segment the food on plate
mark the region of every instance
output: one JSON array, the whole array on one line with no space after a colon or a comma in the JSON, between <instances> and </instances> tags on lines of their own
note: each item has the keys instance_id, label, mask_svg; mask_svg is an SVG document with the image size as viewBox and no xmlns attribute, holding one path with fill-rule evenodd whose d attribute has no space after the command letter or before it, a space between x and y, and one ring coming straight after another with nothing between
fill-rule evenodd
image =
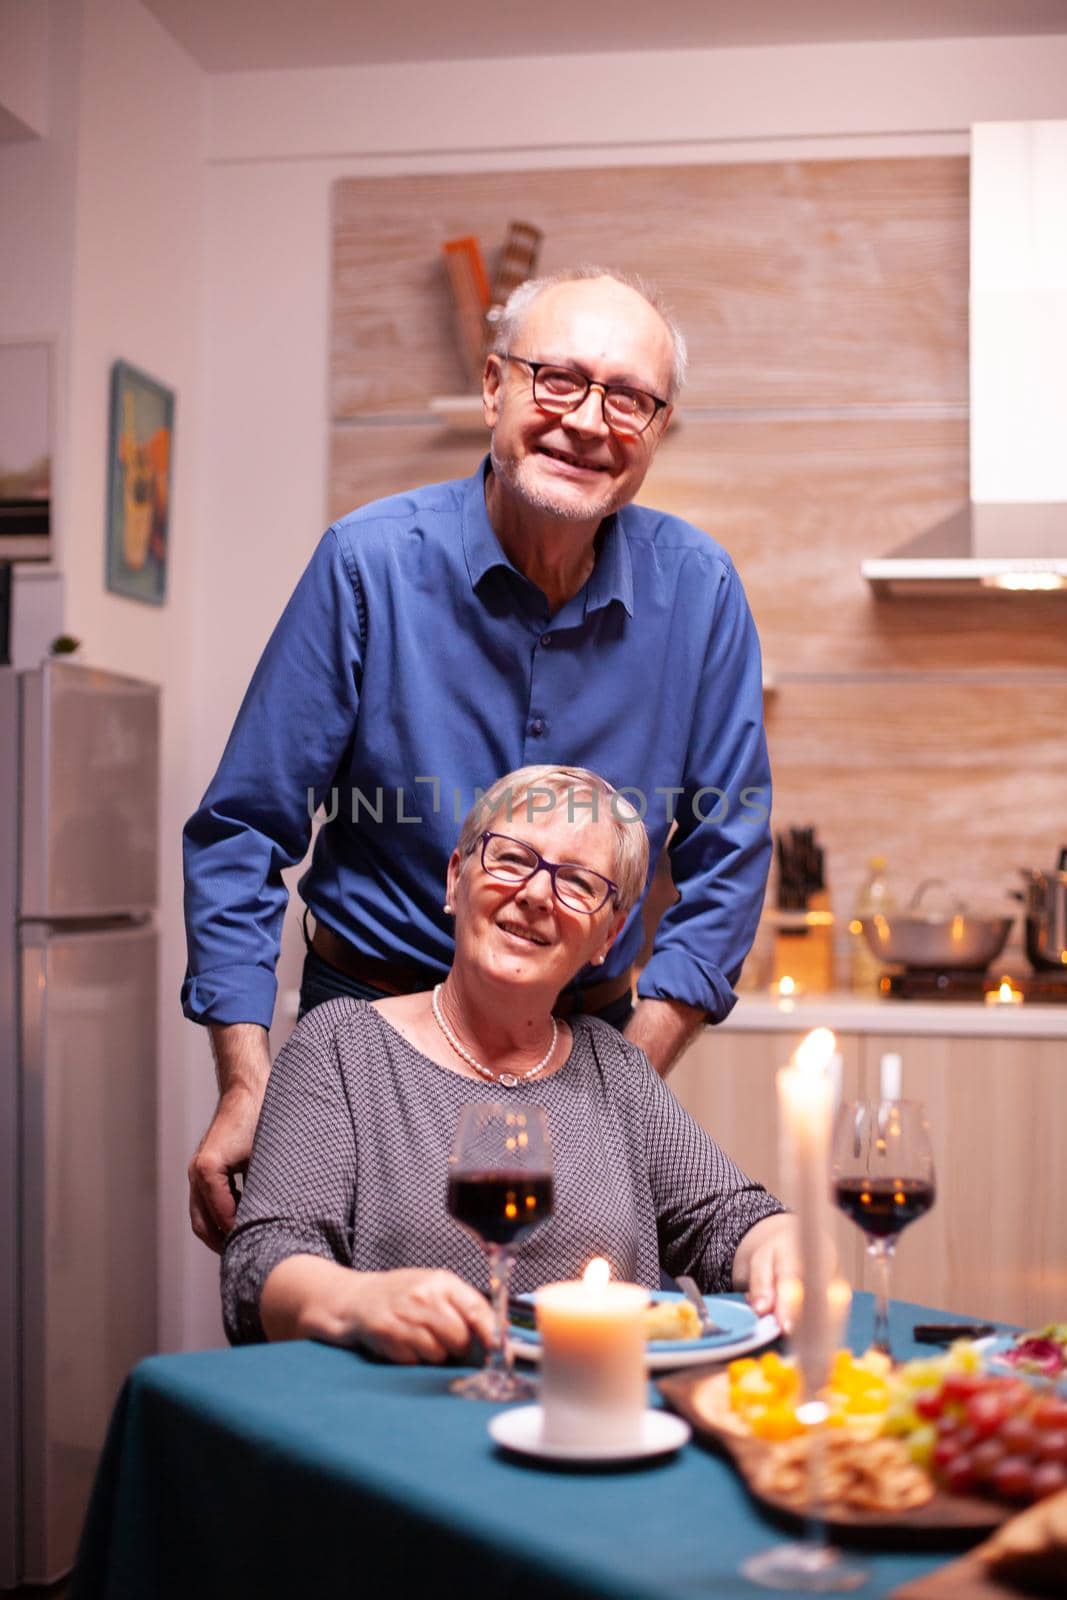
<instances>
[{"instance_id":1,"label":"food on plate","mask_svg":"<svg viewBox=\"0 0 1067 1600\"><path fill-rule=\"evenodd\" d=\"M1041 1394L1021 1378L991 1375L957 1366L934 1376L936 1380L924 1388L914 1387L916 1374L902 1371L894 1378L894 1402L887 1419L887 1431L900 1437L912 1460L927 1469L935 1479L952 1493L981 1495L1011 1504L1027 1504L1067 1488L1067 1400Z\"/></svg>"},{"instance_id":2,"label":"food on plate","mask_svg":"<svg viewBox=\"0 0 1067 1600\"><path fill-rule=\"evenodd\" d=\"M809 1455L813 1448L821 1448L822 1456L815 1469L820 1473L818 1496L821 1505L831 1513L841 1508L861 1511L896 1514L925 1504L933 1498L934 1488L929 1476L911 1462L901 1441L888 1438L862 1439L841 1431L829 1431L816 1440L810 1433L772 1446L753 1464L751 1480L756 1491L801 1510L808 1502Z\"/></svg>"},{"instance_id":3,"label":"food on plate","mask_svg":"<svg viewBox=\"0 0 1067 1600\"><path fill-rule=\"evenodd\" d=\"M644 1313L646 1340L695 1340L701 1337L700 1321L696 1308L686 1299L653 1302Z\"/></svg>"},{"instance_id":4,"label":"food on plate","mask_svg":"<svg viewBox=\"0 0 1067 1600\"><path fill-rule=\"evenodd\" d=\"M974 1552L989 1573L1014 1584L1025 1585L1028 1590L1062 1596L1067 1589L1067 1488L1012 1518Z\"/></svg>"},{"instance_id":5,"label":"food on plate","mask_svg":"<svg viewBox=\"0 0 1067 1600\"><path fill-rule=\"evenodd\" d=\"M1020 1371L1056 1379L1067 1371L1067 1323L1051 1323L1042 1328L1017 1335L1009 1350L998 1352L997 1359L1015 1367Z\"/></svg>"}]
</instances>

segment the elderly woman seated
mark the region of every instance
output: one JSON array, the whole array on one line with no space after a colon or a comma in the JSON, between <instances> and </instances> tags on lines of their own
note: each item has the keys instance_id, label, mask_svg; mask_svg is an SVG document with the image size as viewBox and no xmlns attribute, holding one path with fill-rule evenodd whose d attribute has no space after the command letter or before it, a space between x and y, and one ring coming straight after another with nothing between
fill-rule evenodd
<instances>
[{"instance_id":1,"label":"elderly woman seated","mask_svg":"<svg viewBox=\"0 0 1067 1600\"><path fill-rule=\"evenodd\" d=\"M446 907L455 917L455 958L446 980L432 991L366 1002L339 998L308 1012L276 1060L268 1085L239 1213L222 1262L222 1290L227 1333L233 1342L302 1337L363 1346L395 1361L439 1361L464 1353L474 1336L491 1343L494 1327L485 1295L486 1256L445 1208L449 1151L463 1106L483 1100L543 1105L553 1140L555 1212L525 1243L514 1270L517 1291L579 1275L591 1256L606 1256L618 1277L656 1288L661 1271L692 1274L704 1292L746 1290L756 1311L773 1310L779 1278L795 1270L793 1223L776 1199L737 1168L681 1107L641 1052L605 1022L577 1015L567 1023L552 1016L556 996L582 968L601 963L644 887L648 869L648 838L636 811L602 779L583 769L528 767L502 778L467 817L448 868Z\"/></svg>"}]
</instances>

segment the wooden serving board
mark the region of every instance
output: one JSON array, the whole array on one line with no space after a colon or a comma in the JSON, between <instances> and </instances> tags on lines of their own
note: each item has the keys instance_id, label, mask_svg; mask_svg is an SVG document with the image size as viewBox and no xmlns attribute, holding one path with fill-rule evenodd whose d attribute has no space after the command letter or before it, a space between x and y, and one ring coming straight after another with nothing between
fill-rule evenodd
<instances>
[{"instance_id":1,"label":"wooden serving board","mask_svg":"<svg viewBox=\"0 0 1067 1600\"><path fill-rule=\"evenodd\" d=\"M926 1536L935 1541L976 1542L1009 1517L1009 1508L981 1498L953 1496L937 1489L931 1499L923 1505L894 1512L860 1510L843 1504L827 1504L824 1521L838 1539L874 1542L891 1533L906 1535L911 1543ZM710 1443L727 1455L759 1504L776 1515L794 1521L804 1517L804 1508L790 1498L769 1494L755 1487L753 1480L754 1469L773 1446L722 1423L728 1377L722 1368L705 1367L668 1375L656 1384L669 1406L689 1421L698 1437Z\"/></svg>"}]
</instances>

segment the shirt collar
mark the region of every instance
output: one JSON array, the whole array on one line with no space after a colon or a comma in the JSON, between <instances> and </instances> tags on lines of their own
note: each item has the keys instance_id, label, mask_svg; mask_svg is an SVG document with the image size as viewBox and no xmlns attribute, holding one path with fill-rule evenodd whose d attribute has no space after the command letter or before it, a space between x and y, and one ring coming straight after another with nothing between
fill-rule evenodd
<instances>
[{"instance_id":1,"label":"shirt collar","mask_svg":"<svg viewBox=\"0 0 1067 1600\"><path fill-rule=\"evenodd\" d=\"M633 579L631 558L620 514L606 518L599 536L599 548L595 564L586 586L586 612L599 609L618 599L629 615L633 616ZM484 484L489 462L487 456L469 480L465 491L462 534L465 558L472 588L476 588L488 572L498 567L518 571L503 550L492 527L485 503Z\"/></svg>"}]
</instances>

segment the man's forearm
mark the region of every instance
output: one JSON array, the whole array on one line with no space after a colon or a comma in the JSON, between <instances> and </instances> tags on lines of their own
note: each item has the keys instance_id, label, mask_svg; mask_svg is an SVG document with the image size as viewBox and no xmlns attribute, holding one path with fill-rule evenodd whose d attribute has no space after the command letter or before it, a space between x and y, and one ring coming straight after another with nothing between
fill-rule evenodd
<instances>
[{"instance_id":1,"label":"man's forearm","mask_svg":"<svg viewBox=\"0 0 1067 1600\"><path fill-rule=\"evenodd\" d=\"M251 1023L218 1024L213 1022L209 1027L220 1098L231 1090L244 1089L261 1101L271 1067L268 1034L264 1027Z\"/></svg>"},{"instance_id":2,"label":"man's forearm","mask_svg":"<svg viewBox=\"0 0 1067 1600\"><path fill-rule=\"evenodd\" d=\"M643 999L638 1001L632 1018L625 1030L625 1038L643 1050L661 1077L665 1077L688 1044L706 1021L705 1011L674 1000Z\"/></svg>"}]
</instances>

